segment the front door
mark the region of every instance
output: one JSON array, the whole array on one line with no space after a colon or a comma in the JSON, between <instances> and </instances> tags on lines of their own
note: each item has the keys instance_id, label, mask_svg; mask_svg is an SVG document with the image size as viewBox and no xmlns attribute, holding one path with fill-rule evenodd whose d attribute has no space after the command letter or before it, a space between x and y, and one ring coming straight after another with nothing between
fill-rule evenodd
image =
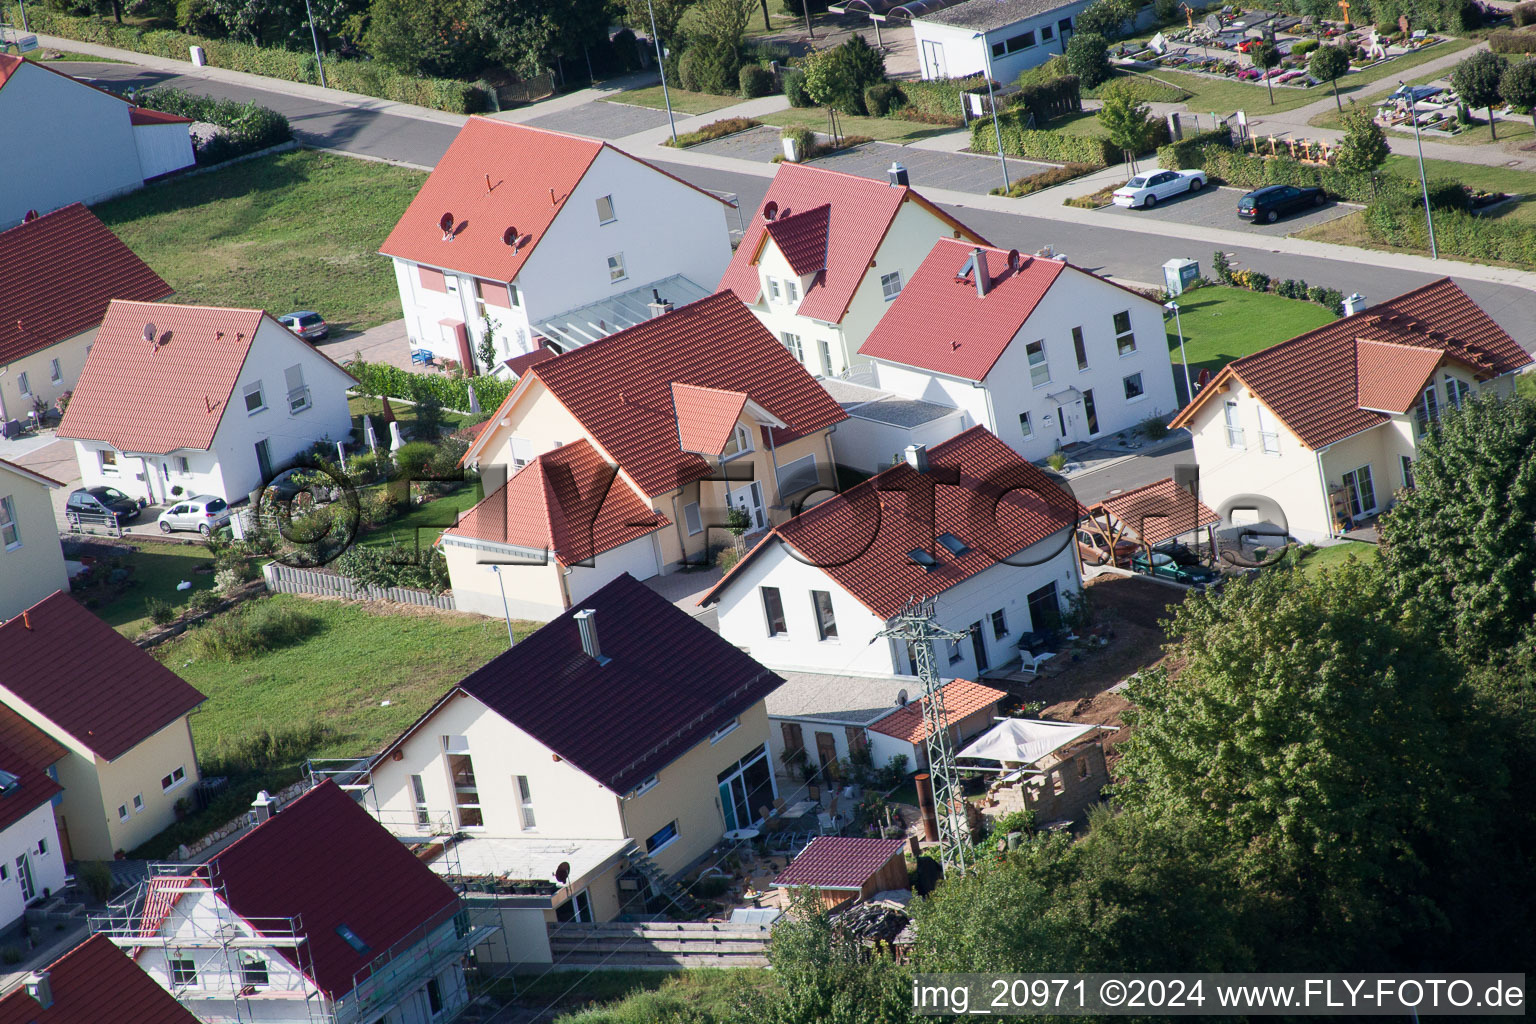
<instances>
[{"instance_id":1,"label":"front door","mask_svg":"<svg viewBox=\"0 0 1536 1024\"><path fill-rule=\"evenodd\" d=\"M924 64L928 71L928 79L948 78L947 67L942 43L934 40L923 40L923 46Z\"/></svg>"},{"instance_id":2,"label":"front door","mask_svg":"<svg viewBox=\"0 0 1536 1024\"><path fill-rule=\"evenodd\" d=\"M24 903L30 903L35 897L35 887L28 854L24 853L17 857L15 863L17 876L23 898Z\"/></svg>"},{"instance_id":3,"label":"front door","mask_svg":"<svg viewBox=\"0 0 1536 1024\"><path fill-rule=\"evenodd\" d=\"M753 531L766 529L767 523L764 498L760 481L754 481L749 484L730 492L730 501L732 506L746 513L751 525L749 529Z\"/></svg>"},{"instance_id":4,"label":"front door","mask_svg":"<svg viewBox=\"0 0 1536 1024\"><path fill-rule=\"evenodd\" d=\"M817 753L819 762L824 768L829 777L835 771L835 766L838 759L835 736L832 732L817 731L816 736Z\"/></svg>"},{"instance_id":5,"label":"front door","mask_svg":"<svg viewBox=\"0 0 1536 1024\"><path fill-rule=\"evenodd\" d=\"M981 622L974 623L969 627L978 673L986 671L990 666Z\"/></svg>"},{"instance_id":6,"label":"front door","mask_svg":"<svg viewBox=\"0 0 1536 1024\"><path fill-rule=\"evenodd\" d=\"M269 439L265 438L255 444L255 449L262 486L269 482L273 476Z\"/></svg>"}]
</instances>

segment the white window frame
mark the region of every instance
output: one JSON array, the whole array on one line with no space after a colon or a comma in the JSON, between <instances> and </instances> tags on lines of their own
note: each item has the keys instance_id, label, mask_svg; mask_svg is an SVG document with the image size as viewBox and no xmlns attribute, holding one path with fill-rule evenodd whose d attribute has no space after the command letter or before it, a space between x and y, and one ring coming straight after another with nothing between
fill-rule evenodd
<instances>
[{"instance_id":1,"label":"white window frame","mask_svg":"<svg viewBox=\"0 0 1536 1024\"><path fill-rule=\"evenodd\" d=\"M765 276L770 303L777 303L781 301L782 296L780 283L777 278L770 276Z\"/></svg>"},{"instance_id":2,"label":"white window frame","mask_svg":"<svg viewBox=\"0 0 1536 1024\"><path fill-rule=\"evenodd\" d=\"M99 469L103 475L120 475L120 466L118 462L118 452L114 449L97 450Z\"/></svg>"},{"instance_id":3,"label":"white window frame","mask_svg":"<svg viewBox=\"0 0 1536 1024\"><path fill-rule=\"evenodd\" d=\"M611 194L597 197L596 206L600 226L612 223L617 220L616 211ZM604 213L604 203L607 207L606 217Z\"/></svg>"},{"instance_id":4,"label":"white window frame","mask_svg":"<svg viewBox=\"0 0 1536 1024\"><path fill-rule=\"evenodd\" d=\"M514 775L514 786L518 802L517 807L520 827L524 832L537 831L537 816L531 791L531 781L527 775Z\"/></svg>"},{"instance_id":5,"label":"white window frame","mask_svg":"<svg viewBox=\"0 0 1536 1024\"><path fill-rule=\"evenodd\" d=\"M791 279L785 279L784 283L786 296L786 300L791 303L796 303L800 300L799 285L798 281Z\"/></svg>"},{"instance_id":6,"label":"white window frame","mask_svg":"<svg viewBox=\"0 0 1536 1024\"><path fill-rule=\"evenodd\" d=\"M1034 435L1034 430L1032 420L1032 414L1027 411L1019 413L1019 423L1022 437L1031 439Z\"/></svg>"},{"instance_id":7,"label":"white window frame","mask_svg":"<svg viewBox=\"0 0 1536 1024\"><path fill-rule=\"evenodd\" d=\"M814 623L816 627L819 642L838 642L838 629L831 591L810 590ZM820 597L825 597L825 615L824 617Z\"/></svg>"},{"instance_id":8,"label":"white window frame","mask_svg":"<svg viewBox=\"0 0 1536 1024\"><path fill-rule=\"evenodd\" d=\"M287 398L290 415L295 415L312 408L312 401L309 389L304 380L301 363L285 369L285 385L289 385L287 393ZM297 371L298 384L294 387L290 385L294 371Z\"/></svg>"},{"instance_id":9,"label":"white window frame","mask_svg":"<svg viewBox=\"0 0 1536 1024\"><path fill-rule=\"evenodd\" d=\"M740 718L738 716L733 718L727 723L713 731L710 737L709 741L712 746L737 729L740 725Z\"/></svg>"},{"instance_id":10,"label":"white window frame","mask_svg":"<svg viewBox=\"0 0 1536 1024\"><path fill-rule=\"evenodd\" d=\"M765 630L769 638L789 637L787 612L783 603L783 596L781 588L763 585L759 587L760 598L764 615ZM776 630L774 626L774 616L769 607L769 592L772 592L774 599L778 605L778 618L784 628Z\"/></svg>"},{"instance_id":11,"label":"white window frame","mask_svg":"<svg viewBox=\"0 0 1536 1024\"><path fill-rule=\"evenodd\" d=\"M1087 352L1085 333L1081 326L1074 326L1070 332L1073 340L1074 352L1079 372L1087 372L1090 367Z\"/></svg>"},{"instance_id":12,"label":"white window frame","mask_svg":"<svg viewBox=\"0 0 1536 1024\"><path fill-rule=\"evenodd\" d=\"M8 553L22 546L17 519L14 500L12 495L0 496L0 543Z\"/></svg>"},{"instance_id":13,"label":"white window frame","mask_svg":"<svg viewBox=\"0 0 1536 1024\"><path fill-rule=\"evenodd\" d=\"M888 302L894 300L900 293L903 287L902 275L899 270L888 274L881 275L880 280L883 298Z\"/></svg>"},{"instance_id":14,"label":"white window frame","mask_svg":"<svg viewBox=\"0 0 1536 1024\"><path fill-rule=\"evenodd\" d=\"M780 331L780 337L781 341L797 362L804 364L804 358L803 341L800 335L786 331Z\"/></svg>"},{"instance_id":15,"label":"white window frame","mask_svg":"<svg viewBox=\"0 0 1536 1024\"><path fill-rule=\"evenodd\" d=\"M161 780L162 792L170 792L178 788L185 783L186 779L185 765L179 765ZM169 785L165 780L170 780Z\"/></svg>"},{"instance_id":16,"label":"white window frame","mask_svg":"<svg viewBox=\"0 0 1536 1024\"><path fill-rule=\"evenodd\" d=\"M56 358L50 360L50 378L51 382L57 384L62 382L63 376L60 361Z\"/></svg>"},{"instance_id":17,"label":"white window frame","mask_svg":"<svg viewBox=\"0 0 1536 1024\"><path fill-rule=\"evenodd\" d=\"M142 793L134 795L132 803L134 811L137 813L142 813L144 809L144 801Z\"/></svg>"},{"instance_id":18,"label":"white window frame","mask_svg":"<svg viewBox=\"0 0 1536 1024\"><path fill-rule=\"evenodd\" d=\"M198 987L198 973L195 958L184 956L167 957L167 971L173 988ZM176 980L182 972L191 976L186 980ZM180 965L188 965L184 972Z\"/></svg>"},{"instance_id":19,"label":"white window frame","mask_svg":"<svg viewBox=\"0 0 1536 1024\"><path fill-rule=\"evenodd\" d=\"M676 819L673 820L654 832L646 841L646 854L653 856L677 842L682 835ZM672 831L672 835L654 847L650 846L651 840L657 835L667 830L669 827Z\"/></svg>"},{"instance_id":20,"label":"white window frame","mask_svg":"<svg viewBox=\"0 0 1536 1024\"><path fill-rule=\"evenodd\" d=\"M1412 468L1413 460L1411 456L1405 455L1400 455L1400 468L1403 478L1405 489L1413 489L1415 486Z\"/></svg>"},{"instance_id":21,"label":"white window frame","mask_svg":"<svg viewBox=\"0 0 1536 1024\"><path fill-rule=\"evenodd\" d=\"M1460 409L1464 400L1472 395L1472 388L1458 377L1446 372L1443 376L1448 404Z\"/></svg>"},{"instance_id":22,"label":"white window frame","mask_svg":"<svg viewBox=\"0 0 1536 1024\"><path fill-rule=\"evenodd\" d=\"M248 416L259 414L268 408L265 398L262 380L244 387L242 393L244 405ZM253 395L259 400L259 405L253 409L250 404L250 400Z\"/></svg>"},{"instance_id":23,"label":"white window frame","mask_svg":"<svg viewBox=\"0 0 1536 1024\"><path fill-rule=\"evenodd\" d=\"M641 782L633 791L631 797L637 797L649 791L658 785L658 776L654 774Z\"/></svg>"},{"instance_id":24,"label":"white window frame","mask_svg":"<svg viewBox=\"0 0 1536 1024\"><path fill-rule=\"evenodd\" d=\"M1131 321L1129 309L1115 314L1112 318L1112 329L1114 330L1117 349L1122 358L1134 354L1137 350L1134 327ZM1127 326L1125 330L1121 331L1118 325L1113 322L1121 316L1125 318ZM1125 341L1129 337L1129 348L1125 347Z\"/></svg>"},{"instance_id":25,"label":"white window frame","mask_svg":"<svg viewBox=\"0 0 1536 1024\"><path fill-rule=\"evenodd\" d=\"M17 382L20 395L24 397L31 397L31 393L28 374L25 370L18 374Z\"/></svg>"},{"instance_id":26,"label":"white window frame","mask_svg":"<svg viewBox=\"0 0 1536 1024\"><path fill-rule=\"evenodd\" d=\"M612 254L607 257L607 265L611 283L617 283L628 279L623 252Z\"/></svg>"},{"instance_id":27,"label":"white window frame","mask_svg":"<svg viewBox=\"0 0 1536 1024\"><path fill-rule=\"evenodd\" d=\"M824 338L817 339L818 351L822 374L828 377L833 376L832 363L831 346L830 341Z\"/></svg>"},{"instance_id":28,"label":"white window frame","mask_svg":"<svg viewBox=\"0 0 1536 1024\"><path fill-rule=\"evenodd\" d=\"M1032 387L1037 389L1041 387L1048 386L1051 382L1051 374L1044 339L1026 344L1026 360L1029 370ZM1043 372L1043 378L1039 375Z\"/></svg>"},{"instance_id":29,"label":"white window frame","mask_svg":"<svg viewBox=\"0 0 1536 1024\"><path fill-rule=\"evenodd\" d=\"M191 475L190 465L187 457L183 456L175 456L176 467L178 475L183 476L187 476Z\"/></svg>"},{"instance_id":30,"label":"white window frame","mask_svg":"<svg viewBox=\"0 0 1536 1024\"><path fill-rule=\"evenodd\" d=\"M1146 392L1142 373L1138 371L1121 378L1127 404L1143 401L1148 397ZM1134 396L1130 394L1132 380L1139 392Z\"/></svg>"},{"instance_id":31,"label":"white window frame","mask_svg":"<svg viewBox=\"0 0 1536 1024\"><path fill-rule=\"evenodd\" d=\"M721 453L721 462L729 461L742 456L750 454L754 451L751 438L751 433L744 425L737 423L734 429L731 438L727 443L727 450ZM737 445L736 450L730 452L729 447L732 440Z\"/></svg>"},{"instance_id":32,"label":"white window frame","mask_svg":"<svg viewBox=\"0 0 1536 1024\"><path fill-rule=\"evenodd\" d=\"M127 804L121 804L117 809L120 822L127 823L131 817Z\"/></svg>"},{"instance_id":33,"label":"white window frame","mask_svg":"<svg viewBox=\"0 0 1536 1024\"><path fill-rule=\"evenodd\" d=\"M1261 404L1257 406L1261 444L1261 449L1264 454L1276 456L1280 455L1279 434L1277 427L1266 406Z\"/></svg>"},{"instance_id":34,"label":"white window frame","mask_svg":"<svg viewBox=\"0 0 1536 1024\"><path fill-rule=\"evenodd\" d=\"M1227 440L1227 446L1233 449L1246 450L1246 444L1245 431L1240 422L1240 410L1238 402L1234 400L1225 400L1223 408L1224 424Z\"/></svg>"}]
</instances>

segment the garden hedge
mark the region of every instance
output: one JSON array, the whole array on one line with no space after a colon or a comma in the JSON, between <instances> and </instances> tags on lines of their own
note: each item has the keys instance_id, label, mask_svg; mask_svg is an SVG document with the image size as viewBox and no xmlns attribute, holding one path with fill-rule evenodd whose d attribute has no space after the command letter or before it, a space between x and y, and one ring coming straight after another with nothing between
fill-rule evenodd
<instances>
[{"instance_id":1,"label":"garden hedge","mask_svg":"<svg viewBox=\"0 0 1536 1024\"><path fill-rule=\"evenodd\" d=\"M1037 124L1042 126L1055 117L1082 111L1080 81L1076 75L1064 75L1043 82L1024 85L1010 99L1010 105L1034 114Z\"/></svg>"},{"instance_id":2,"label":"garden hedge","mask_svg":"<svg viewBox=\"0 0 1536 1024\"><path fill-rule=\"evenodd\" d=\"M165 87L138 91L133 97L135 102L147 108L220 126L226 131L195 146L198 164L209 165L290 141L293 137L289 123L284 115L250 101L245 103L192 94L180 89Z\"/></svg>"},{"instance_id":3,"label":"garden hedge","mask_svg":"<svg viewBox=\"0 0 1536 1024\"><path fill-rule=\"evenodd\" d=\"M870 116L886 116L901 108L905 101L901 87L896 82L882 82L867 87L864 92L865 106Z\"/></svg>"},{"instance_id":4,"label":"garden hedge","mask_svg":"<svg viewBox=\"0 0 1536 1024\"><path fill-rule=\"evenodd\" d=\"M739 89L742 97L748 99L763 97L773 94L776 85L773 73L769 68L759 64L743 64L738 73Z\"/></svg>"},{"instance_id":5,"label":"garden hedge","mask_svg":"<svg viewBox=\"0 0 1536 1024\"><path fill-rule=\"evenodd\" d=\"M965 113L963 94L969 90L984 84L984 78L978 74L966 78L905 81L900 85L907 104L899 111L902 118L921 122L959 126L964 123Z\"/></svg>"},{"instance_id":6,"label":"garden hedge","mask_svg":"<svg viewBox=\"0 0 1536 1024\"><path fill-rule=\"evenodd\" d=\"M1496 53L1508 53L1525 54L1536 53L1536 31L1500 29L1490 33L1487 41L1490 50Z\"/></svg>"},{"instance_id":7,"label":"garden hedge","mask_svg":"<svg viewBox=\"0 0 1536 1024\"><path fill-rule=\"evenodd\" d=\"M1230 125L1222 128L1203 132L1192 133L1180 141L1167 143L1157 150L1158 165L1164 169L1203 168L1201 150L1208 145L1216 145L1230 148L1232 144L1232 135Z\"/></svg>"},{"instance_id":8,"label":"garden hedge","mask_svg":"<svg viewBox=\"0 0 1536 1024\"><path fill-rule=\"evenodd\" d=\"M1412 28L1451 32L1478 28L1482 22L1481 10L1471 0L1353 0L1349 11L1350 21L1356 25L1396 25L1399 15L1407 15ZM1337 17L1338 6L1311 0L1277 0L1272 9L1291 15Z\"/></svg>"},{"instance_id":9,"label":"garden hedge","mask_svg":"<svg viewBox=\"0 0 1536 1024\"><path fill-rule=\"evenodd\" d=\"M1047 130L1033 130L1024 128L1028 115L1026 111L999 112L997 122L1005 152L1018 157L1060 163L1083 163L1107 166L1120 161L1121 153L1106 139ZM971 150L987 154L996 147L992 118L976 119L971 126Z\"/></svg>"},{"instance_id":10,"label":"garden hedge","mask_svg":"<svg viewBox=\"0 0 1536 1024\"><path fill-rule=\"evenodd\" d=\"M35 5L27 12L32 31L183 61L188 60L190 46L202 47L211 66L298 82L319 84L316 60L311 53L262 47L229 40L211 39L169 30L151 30L84 17L66 15ZM325 66L328 87L456 113L476 113L494 108L492 91L482 84L412 76L388 70L377 62L329 57Z\"/></svg>"},{"instance_id":11,"label":"garden hedge","mask_svg":"<svg viewBox=\"0 0 1536 1024\"><path fill-rule=\"evenodd\" d=\"M1536 251L1536 226L1507 218L1496 219L1476 216L1464 210L1442 209L1435 212L1434 223L1436 248L1441 255L1477 260L1492 260L1529 266ZM1374 240L1393 246L1427 251L1430 247L1426 222L1422 205L1407 199L1394 199L1371 204L1365 212L1364 223Z\"/></svg>"},{"instance_id":12,"label":"garden hedge","mask_svg":"<svg viewBox=\"0 0 1536 1024\"><path fill-rule=\"evenodd\" d=\"M346 369L359 381L356 391L372 396L400 398L420 403L431 396L445 409L467 413L468 399L467 384L473 387L482 410L489 412L497 408L510 392L514 383L487 375L477 376L469 379L453 378L443 374L426 374L414 373L389 364L357 361L347 365Z\"/></svg>"},{"instance_id":13,"label":"garden hedge","mask_svg":"<svg viewBox=\"0 0 1536 1024\"><path fill-rule=\"evenodd\" d=\"M1380 171L1376 175L1352 173L1283 158L1265 158L1218 145L1206 145L1199 150L1198 159L1186 165L1203 169L1210 175L1236 187L1251 189L1273 184L1287 184L1305 187L1320 187L1331 196L1360 203L1370 203L1377 199L1400 198L1411 200L1421 192L1418 180ZM1457 182L1438 179L1429 184L1431 204L1438 208L1465 208L1467 204L1466 190Z\"/></svg>"}]
</instances>

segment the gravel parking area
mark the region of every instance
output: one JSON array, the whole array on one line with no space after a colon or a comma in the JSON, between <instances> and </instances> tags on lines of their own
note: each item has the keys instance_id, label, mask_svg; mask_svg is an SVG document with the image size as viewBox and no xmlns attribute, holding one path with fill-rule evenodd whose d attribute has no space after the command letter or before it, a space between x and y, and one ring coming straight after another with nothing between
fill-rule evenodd
<instances>
[{"instance_id":1,"label":"gravel parking area","mask_svg":"<svg viewBox=\"0 0 1536 1024\"><path fill-rule=\"evenodd\" d=\"M783 151L780 139L782 129L769 125L763 125L688 148L690 152L700 152L758 162L768 162Z\"/></svg>"},{"instance_id":2,"label":"gravel parking area","mask_svg":"<svg viewBox=\"0 0 1536 1024\"><path fill-rule=\"evenodd\" d=\"M594 101L569 109L555 112L531 119L525 123L532 126L607 140L613 140L668 123L667 111L613 102Z\"/></svg>"},{"instance_id":3,"label":"gravel parking area","mask_svg":"<svg viewBox=\"0 0 1536 1024\"><path fill-rule=\"evenodd\" d=\"M1280 237L1289 235L1308 227L1336 219L1356 211L1361 207L1331 201L1320 207L1284 217L1275 224L1254 224L1237 219L1236 213L1237 201L1247 190L1226 187L1214 188L1207 187L1199 192L1161 201L1152 209L1128 209L1112 206L1099 211L1115 217L1139 217L1216 228L1251 231L1257 234Z\"/></svg>"}]
</instances>

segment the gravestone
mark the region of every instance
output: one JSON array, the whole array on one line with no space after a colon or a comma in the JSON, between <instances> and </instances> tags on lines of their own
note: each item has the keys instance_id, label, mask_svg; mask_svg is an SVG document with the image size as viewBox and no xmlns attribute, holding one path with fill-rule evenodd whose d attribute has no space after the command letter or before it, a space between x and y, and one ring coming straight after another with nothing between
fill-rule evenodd
<instances>
[{"instance_id":1,"label":"gravestone","mask_svg":"<svg viewBox=\"0 0 1536 1024\"><path fill-rule=\"evenodd\" d=\"M1215 15L1207 15L1203 20L1203 26L1209 31L1213 33L1220 33L1222 29L1222 25L1220 19Z\"/></svg>"}]
</instances>

